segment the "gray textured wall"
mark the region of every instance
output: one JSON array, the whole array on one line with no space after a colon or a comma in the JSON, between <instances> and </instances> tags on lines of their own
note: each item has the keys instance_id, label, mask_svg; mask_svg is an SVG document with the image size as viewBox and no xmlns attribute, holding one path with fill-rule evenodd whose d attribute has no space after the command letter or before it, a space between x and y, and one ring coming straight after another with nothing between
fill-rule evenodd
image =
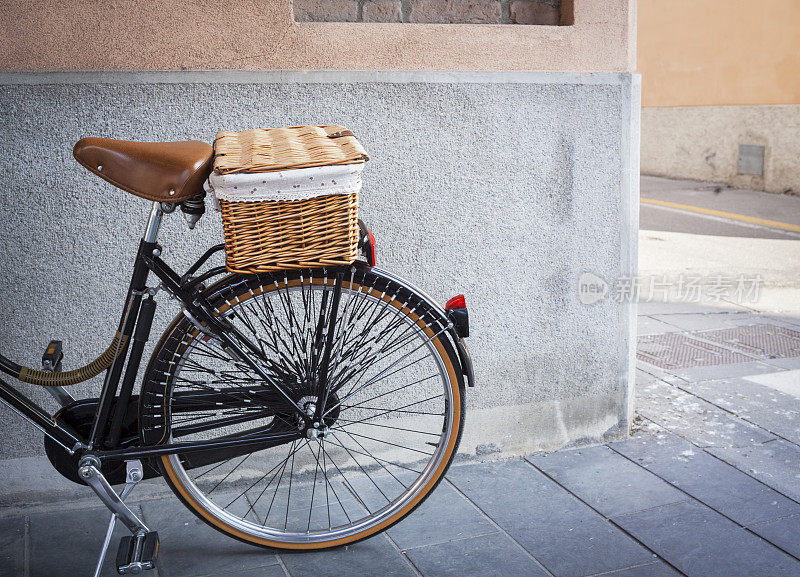
<instances>
[{"instance_id":1,"label":"gray textured wall","mask_svg":"<svg viewBox=\"0 0 800 577\"><path fill-rule=\"evenodd\" d=\"M638 187L638 140L638 77L631 75L421 73L163 73L0 75L0 127L2 134L0 204L0 350L15 361L36 366L49 338L64 339L66 370L87 362L106 347L115 329L137 242L150 206L88 173L70 156L74 141L88 135L140 140L212 140L217 130L338 122L353 129L374 159L365 168L361 213L376 233L379 265L412 280L440 301L464 291L470 304L473 354L479 386L468 391L467 429L461 452L474 453L478 445L495 443L507 454L554 448L573 442L626 432L630 408L633 310L609 300L588 307L577 300L576 279L587 270L611 280L635 272ZM166 219L161 238L168 260L180 268L222 237L218 215L210 214L190 233L178 215ZM40 454L40 434L0 406L0 458ZM161 298L156 333L178 310L173 302ZM77 395L97 395L101 380L74 387ZM23 384L32 397L52 407L44 392Z\"/></svg>"}]
</instances>

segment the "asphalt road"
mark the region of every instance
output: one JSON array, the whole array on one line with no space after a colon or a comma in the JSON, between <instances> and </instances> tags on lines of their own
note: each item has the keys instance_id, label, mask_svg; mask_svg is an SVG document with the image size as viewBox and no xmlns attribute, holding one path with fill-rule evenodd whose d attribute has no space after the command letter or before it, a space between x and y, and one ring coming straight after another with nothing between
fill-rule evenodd
<instances>
[{"instance_id":1,"label":"asphalt road","mask_svg":"<svg viewBox=\"0 0 800 577\"><path fill-rule=\"evenodd\" d=\"M716 236L780 239L800 239L800 197L732 188L694 181L676 180L647 176L641 176L640 230L677 232ZM711 210L729 215L703 214L688 209ZM755 218L759 222L744 222L734 217ZM773 221L787 226L781 227L763 221ZM654 204L653 201L670 205ZM674 207L678 204L688 208ZM785 230L791 226L796 230Z\"/></svg>"}]
</instances>

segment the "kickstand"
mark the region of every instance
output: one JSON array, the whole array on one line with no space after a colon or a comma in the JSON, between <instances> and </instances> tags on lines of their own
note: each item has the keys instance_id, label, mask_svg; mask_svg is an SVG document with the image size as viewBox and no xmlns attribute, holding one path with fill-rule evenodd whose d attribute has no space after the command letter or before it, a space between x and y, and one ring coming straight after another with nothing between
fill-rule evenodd
<instances>
[{"instance_id":1,"label":"kickstand","mask_svg":"<svg viewBox=\"0 0 800 577\"><path fill-rule=\"evenodd\" d=\"M143 469L141 461L137 460L126 461L126 484L119 496L120 500L124 501L138 482L142 480L143 476ZM101 572L108 548L116 525L117 515L112 513L94 574L94 577L99 577Z\"/></svg>"}]
</instances>

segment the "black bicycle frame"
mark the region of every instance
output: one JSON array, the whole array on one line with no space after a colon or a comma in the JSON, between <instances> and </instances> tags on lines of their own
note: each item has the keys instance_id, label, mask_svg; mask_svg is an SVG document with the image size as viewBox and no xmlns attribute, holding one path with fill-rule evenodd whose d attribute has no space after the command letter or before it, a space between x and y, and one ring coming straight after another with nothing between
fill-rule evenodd
<instances>
[{"instance_id":1,"label":"black bicycle frame","mask_svg":"<svg viewBox=\"0 0 800 577\"><path fill-rule=\"evenodd\" d=\"M181 453L185 454L227 448L257 446L265 448L282 444L301 437L299 432L285 431L199 441L120 447L120 437L136 382L144 347L149 338L151 325L156 307L152 295L147 294L146 282L151 272L157 276L163 288L182 303L184 312L198 330L214 339L230 354L251 368L265 381L277 402L284 402L289 410L300 409L287 393L250 356L260 356L260 350L225 319L218 315L202 295L201 282L226 271L225 267L213 268L196 278L190 278L214 253L225 248L222 244L212 247L181 277L160 258L161 248L155 241L147 241L147 234L139 244L132 275L118 329L123 336L113 362L107 369L90 435L85 439L67 424L61 422L8 383L0 380L0 399L40 429L69 453L90 453L100 459L134 459ZM0 370L13 375L17 366L0 355Z\"/></svg>"}]
</instances>

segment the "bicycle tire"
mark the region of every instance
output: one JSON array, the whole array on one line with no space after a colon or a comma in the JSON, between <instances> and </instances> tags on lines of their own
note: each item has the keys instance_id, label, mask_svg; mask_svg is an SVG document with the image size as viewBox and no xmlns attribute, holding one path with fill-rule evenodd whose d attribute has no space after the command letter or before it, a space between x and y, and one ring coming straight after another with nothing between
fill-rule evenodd
<instances>
[{"instance_id":1,"label":"bicycle tire","mask_svg":"<svg viewBox=\"0 0 800 577\"><path fill-rule=\"evenodd\" d=\"M255 507L279 473L273 468L260 480L265 483L267 474L273 474L269 481L258 496L259 485L251 485L252 493L245 489L243 502L234 506L235 501L226 507L221 506L222 498L210 496L222 482L235 489L231 494L237 493L243 485L240 478L245 479L244 486L251 482L253 476L240 472L234 475L235 467L209 492L199 485L211 486L198 478L211 473L212 483L226 470L222 465L214 463L211 469L191 469L186 467L187 460L180 455L162 456L157 460L165 479L172 490L191 511L206 523L225 534L244 542L263 547L292 550L314 550L331 548L349 544L371 537L400 521L416 509L435 488L444 476L456 453L463 428L465 412L464 383L458 357L447 335L446 320L440 311L436 311L425 298L403 283L389 277L376 269L359 264L353 266L252 275L239 275L226 278L207 291L209 300L221 315L244 322L239 317L247 310L257 310L258 299L288 299L289 305L282 310L292 309L292 299L296 302L311 302L310 295L319 291L320 301L326 291L330 294L335 283L334 277L338 272L344 277L341 301L339 319L345 318L347 307L352 303L368 302L373 309L371 315L380 316L375 311L387 311L383 319L385 323L390 313L400 320L395 325L386 325L397 331L400 326L421 340L439 369L438 376L442 390L442 416L441 433L436 429L439 415L433 411L411 410L439 406L439 399L432 397L417 401L413 396L410 403L406 402L411 394L424 395L415 391L421 387L419 381L403 386L404 394L399 397L402 404L399 409L392 409L409 415L381 413L376 417L368 416L356 421L344 419L343 415L354 409L353 415L360 416L367 410L384 410L364 406L357 396L363 389L359 389L350 398L355 397L355 401L347 406L337 397L338 409L332 413L337 417L329 425L329 445L326 451L325 439L317 441L316 465L308 510L308 523L305 534L300 528L287 529L290 513L294 521L296 510L292 509L291 494L293 481L296 493L302 486L308 494L310 473L298 473L295 478L295 458L305 447L311 447L310 454L314 456L315 445L306 439L293 442L282 465L280 478L275 486L269 511L265 514ZM140 421L142 441L147 444L163 443L172 439L172 434L182 426L186 428L185 421L177 422L170 407L174 406L182 387L200 387L192 378L184 378L191 383L182 385L182 370L191 376L199 369L189 362L190 352L194 349L196 356L205 351L202 336L186 317L179 314L165 332L153 353L144 382L140 399ZM364 434L362 428L368 426L390 429L395 436L395 429L404 431L403 443L414 443L413 447L391 442L402 449L391 448L376 445L374 441L388 443L382 439L376 439L377 433ZM292 466L289 481L287 502L284 510L277 511L286 518L282 531L277 522L271 508L281 491L286 492L283 476L288 468L288 462L290 455ZM426 453L421 441L416 439L423 434L430 436L439 435L437 444L426 440L425 444L433 446L433 452L422 471L417 470L418 462L407 456L409 449ZM320 481L325 489L328 525L327 531L324 526L325 512L315 508L314 494L318 487L317 476L321 468L325 481ZM260 454L258 458L269 464L269 454L277 454L278 450L283 451L288 444L248 453L241 459L244 464L253 454ZM286 426L289 417L265 404L265 414L273 409L273 415L264 417L264 421ZM350 454L350 461L340 469L339 463L335 463L338 474L328 465L320 466L320 459L333 462L334 450L338 458ZM399 484L405 489L393 499L386 495L388 485L382 487L375 479L395 486ZM238 413L229 412L224 414L235 416L222 418L249 418L258 412L249 407L238 409ZM335 493L339 505L335 515L342 523L334 526L331 515L330 492ZM345 320L341 320L336 326L343 343L347 342ZM391 389L392 385L384 385L388 390L378 397L398 398L399 392ZM342 500L335 487L343 487L353 498L354 504L347 498ZM189 426L211 422L210 414L189 422ZM379 381L389 378L381 375L376 382L374 376L367 379L368 387L375 387ZM379 510L375 502L383 502L367 481L371 482L387 503ZM322 515L322 527L311 530L312 517L319 523L318 515ZM250 383L246 388L252 395L264 390ZM354 510L353 506L367 516L355 520L351 519ZM412 476L405 468L419 475L406 486L404 480ZM298 383L299 390L292 392L297 397L308 392ZM417 367L411 369L404 367L404 373L414 370L414 375L424 372ZM219 386L218 377L221 373L217 370L214 374L215 381L205 381ZM403 454L394 461L387 457L392 452ZM398 426L412 421L417 428L407 428ZM303 451L302 457L314 467L313 463ZM346 476L346 472L357 478L355 483ZM392 361L393 356L386 358L375 363ZM374 460L365 464L367 453ZM277 355L281 348L280 342L273 353ZM379 446L382 452L369 450L375 446ZM379 329L368 327L368 334ZM378 350L389 350L386 343ZM434 385L425 384L426 390L430 390ZM422 421L426 422L427 430L422 429ZM339 484L335 485L328 478L334 478ZM404 347L411 337L405 336ZM360 309L363 319L368 314ZM263 305L262 312L267 313L267 306ZM383 326L381 335L389 329ZM274 306L271 311L278 317ZM236 365L232 358L228 364ZM214 473L214 466L221 469ZM347 517L347 522L343 519L341 513ZM433 380L431 376L426 376L428 381ZM374 420L385 416L383 421ZM228 391L231 387L218 389ZM355 353L349 357L355 360ZM353 304L353 314L357 305ZM214 363L222 363L217 358ZM241 512L249 504L247 511ZM297 367L303 364L294 362ZM357 388L353 385L350 392ZM336 394L343 390L343 385ZM345 371L341 368L339 375ZM319 312L324 313L321 306Z\"/></svg>"}]
</instances>

